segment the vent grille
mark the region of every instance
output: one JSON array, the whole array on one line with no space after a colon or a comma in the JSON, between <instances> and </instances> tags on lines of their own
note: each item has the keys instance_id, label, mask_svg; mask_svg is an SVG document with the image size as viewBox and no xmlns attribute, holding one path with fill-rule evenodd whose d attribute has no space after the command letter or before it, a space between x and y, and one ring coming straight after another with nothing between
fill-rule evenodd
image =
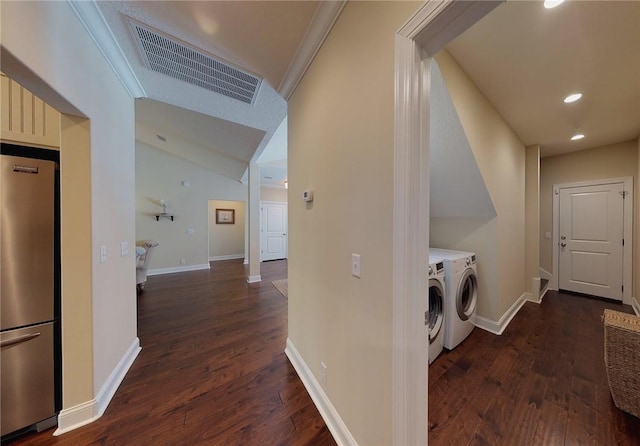
<instances>
[{"instance_id":1,"label":"vent grille","mask_svg":"<svg viewBox=\"0 0 640 446\"><path fill-rule=\"evenodd\" d=\"M184 44L170 37L130 20L135 38L147 67L152 70L177 79L249 104L253 103L261 83L261 79Z\"/></svg>"}]
</instances>

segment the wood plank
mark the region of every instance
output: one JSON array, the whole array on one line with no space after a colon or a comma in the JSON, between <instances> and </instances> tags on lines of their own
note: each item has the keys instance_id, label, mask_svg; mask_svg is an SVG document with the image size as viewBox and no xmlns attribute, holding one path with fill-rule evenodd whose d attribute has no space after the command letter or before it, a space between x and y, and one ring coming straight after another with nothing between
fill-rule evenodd
<instances>
[{"instance_id":1,"label":"wood plank","mask_svg":"<svg viewBox=\"0 0 640 446\"><path fill-rule=\"evenodd\" d=\"M214 445L259 444L336 445L334 440L284 352L287 333L287 302L271 284L271 280L286 277L286 260L262 264L263 283L248 285L242 260L214 262L212 270L149 277L145 290L139 297L138 332L143 348L103 416L95 422L58 437L52 437L53 429L40 433L31 433L14 441L12 445L166 445L193 444Z\"/></svg>"},{"instance_id":2,"label":"wood plank","mask_svg":"<svg viewBox=\"0 0 640 446\"><path fill-rule=\"evenodd\" d=\"M640 420L616 409L610 397L603 359L603 331L600 317L606 307L632 313L632 308L610 301L588 298L548 291L542 304L526 303L501 337L477 330L452 352L445 352L429 367L429 442L430 446L451 445L570 445L577 444L620 445L640 445Z\"/></svg>"}]
</instances>

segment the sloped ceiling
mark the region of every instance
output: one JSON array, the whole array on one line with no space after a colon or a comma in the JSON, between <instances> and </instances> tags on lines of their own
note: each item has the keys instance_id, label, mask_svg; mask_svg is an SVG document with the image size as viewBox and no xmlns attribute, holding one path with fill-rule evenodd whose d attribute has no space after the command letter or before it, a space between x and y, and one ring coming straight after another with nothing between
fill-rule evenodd
<instances>
[{"instance_id":1,"label":"sloped ceiling","mask_svg":"<svg viewBox=\"0 0 640 446\"><path fill-rule=\"evenodd\" d=\"M149 99L137 99L136 104L136 114L138 123L158 130L157 135L163 136L170 144L172 135L182 135L184 139L203 147L207 147L228 157L247 163L251 160L256 148L264 137L265 131L217 118L213 118L204 114L184 109Z\"/></svg>"},{"instance_id":2,"label":"sloped ceiling","mask_svg":"<svg viewBox=\"0 0 640 446\"><path fill-rule=\"evenodd\" d=\"M432 59L431 64L430 145L430 216L438 218L447 217L495 217L496 212L469 143L450 96L445 82L436 62Z\"/></svg>"},{"instance_id":3,"label":"sloped ceiling","mask_svg":"<svg viewBox=\"0 0 640 446\"><path fill-rule=\"evenodd\" d=\"M288 1L70 1L71 5L126 86L139 99L136 108L137 126L144 129L145 142L151 144L149 135L160 134L169 139L189 141L212 152L213 158L226 157L231 165L238 161L245 164L259 157L287 113L286 100L315 54L342 9L344 2ZM254 104L247 104L152 71L145 66L132 33L129 18L212 56L263 78ZM242 176L233 172L232 177L240 180Z\"/></svg>"}]
</instances>

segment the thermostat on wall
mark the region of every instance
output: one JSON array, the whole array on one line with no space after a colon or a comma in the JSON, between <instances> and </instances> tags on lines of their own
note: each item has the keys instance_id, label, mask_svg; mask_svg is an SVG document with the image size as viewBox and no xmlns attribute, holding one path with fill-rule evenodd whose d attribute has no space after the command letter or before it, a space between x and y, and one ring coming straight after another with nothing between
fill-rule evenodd
<instances>
[{"instance_id":1,"label":"thermostat on wall","mask_svg":"<svg viewBox=\"0 0 640 446\"><path fill-rule=\"evenodd\" d=\"M303 192L303 199L305 202L309 202L313 201L314 197L314 194L312 190L306 190L304 191Z\"/></svg>"}]
</instances>

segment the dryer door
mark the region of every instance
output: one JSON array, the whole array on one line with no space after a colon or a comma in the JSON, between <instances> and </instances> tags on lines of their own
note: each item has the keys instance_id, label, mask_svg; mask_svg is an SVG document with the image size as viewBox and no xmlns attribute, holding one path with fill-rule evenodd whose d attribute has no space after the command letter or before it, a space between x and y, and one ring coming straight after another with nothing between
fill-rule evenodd
<instances>
[{"instance_id":1,"label":"dryer door","mask_svg":"<svg viewBox=\"0 0 640 446\"><path fill-rule=\"evenodd\" d=\"M456 295L456 311L461 320L466 321L474 314L477 304L477 278L475 272L472 268L466 268L459 283Z\"/></svg>"},{"instance_id":2,"label":"dryer door","mask_svg":"<svg viewBox=\"0 0 640 446\"><path fill-rule=\"evenodd\" d=\"M440 281L436 279L429 279L429 318L428 322L429 334L429 343L432 343L438 336L443 326L444 312L444 290Z\"/></svg>"}]
</instances>

